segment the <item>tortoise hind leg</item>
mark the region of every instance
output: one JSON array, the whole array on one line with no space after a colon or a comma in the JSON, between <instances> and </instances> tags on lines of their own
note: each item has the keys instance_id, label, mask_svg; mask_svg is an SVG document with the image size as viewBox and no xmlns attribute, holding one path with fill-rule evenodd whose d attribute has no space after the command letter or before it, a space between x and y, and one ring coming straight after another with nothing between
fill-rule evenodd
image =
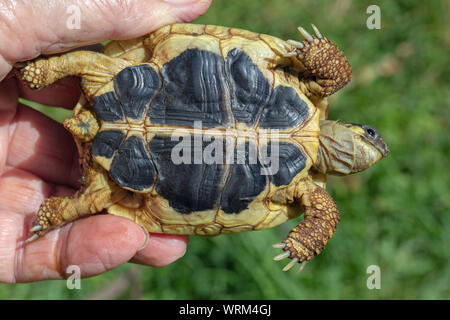
<instances>
[{"instance_id":1,"label":"tortoise hind leg","mask_svg":"<svg viewBox=\"0 0 450 320\"><path fill-rule=\"evenodd\" d=\"M292 259L282 271L288 270L297 263L302 263L310 260L321 252L332 235L335 230L340 219L338 210L333 200L326 190L309 180L297 184L295 191L295 199L298 199L304 207L304 219L300 224L293 228L286 239L281 243L273 245L276 248L282 248L285 252L275 257L274 260L281 260L288 257ZM303 263L299 270L300 271L304 265Z\"/></svg>"},{"instance_id":2,"label":"tortoise hind leg","mask_svg":"<svg viewBox=\"0 0 450 320\"><path fill-rule=\"evenodd\" d=\"M53 197L44 200L40 207L35 224L30 231L35 233L25 242L30 242L43 235L52 228L61 226L82 216L98 213L111 204L111 197L112 191L107 179L106 174L102 172L102 169L97 170L91 167L85 177L87 185L72 196L64 197Z\"/></svg>"},{"instance_id":3,"label":"tortoise hind leg","mask_svg":"<svg viewBox=\"0 0 450 320\"><path fill-rule=\"evenodd\" d=\"M74 51L51 57L41 57L31 61L16 64L16 76L20 79L32 89L38 89L43 88L52 84L58 80L70 76L78 76L82 77L82 86L88 96L92 96L100 88L107 83L121 70L132 63L119 58L112 58L100 53L89 51Z\"/></svg>"}]
</instances>

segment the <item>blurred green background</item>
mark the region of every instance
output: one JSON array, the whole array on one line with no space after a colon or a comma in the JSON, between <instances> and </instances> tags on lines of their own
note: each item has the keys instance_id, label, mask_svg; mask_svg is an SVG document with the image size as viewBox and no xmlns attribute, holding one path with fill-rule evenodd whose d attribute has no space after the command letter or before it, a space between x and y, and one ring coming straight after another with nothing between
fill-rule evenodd
<instances>
[{"instance_id":1,"label":"blurred green background","mask_svg":"<svg viewBox=\"0 0 450 320\"><path fill-rule=\"evenodd\" d=\"M450 299L450 181L449 176L450 138L450 26L449 1L384 1L248 0L215 0L208 12L195 22L238 27L283 38L301 39L295 27L301 25L310 30L310 23L316 24L324 35L339 45L353 67L353 79L348 86L330 98L330 118L373 125L380 131L390 146L391 152L388 158L361 174L343 178L329 178L328 189L341 211L341 221L336 233L322 254L308 263L302 273L280 271L287 261L275 262L271 259L278 251L270 245L281 241L298 221L291 221L274 229L210 238L191 237L187 253L182 259L165 268L152 268L129 264L102 275L81 281L82 290L68 290L65 281L50 281L39 283L11 285L0 284L0 299L83 299L87 298L204 299ZM367 7L375 3L381 8L381 30L370 30L366 27ZM368 265L379 265L381 272L381 290L369 290L366 285ZM45 108L49 115L60 119L67 114Z\"/></svg>"}]
</instances>

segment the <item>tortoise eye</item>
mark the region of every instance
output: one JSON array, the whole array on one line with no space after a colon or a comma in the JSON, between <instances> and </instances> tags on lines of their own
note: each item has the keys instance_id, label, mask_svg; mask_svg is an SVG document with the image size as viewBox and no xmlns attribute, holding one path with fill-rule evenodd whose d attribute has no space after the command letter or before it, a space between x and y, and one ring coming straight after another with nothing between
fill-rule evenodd
<instances>
[{"instance_id":1,"label":"tortoise eye","mask_svg":"<svg viewBox=\"0 0 450 320\"><path fill-rule=\"evenodd\" d=\"M372 128L369 127L365 128L366 133L371 137L374 138L377 136L377 132Z\"/></svg>"}]
</instances>

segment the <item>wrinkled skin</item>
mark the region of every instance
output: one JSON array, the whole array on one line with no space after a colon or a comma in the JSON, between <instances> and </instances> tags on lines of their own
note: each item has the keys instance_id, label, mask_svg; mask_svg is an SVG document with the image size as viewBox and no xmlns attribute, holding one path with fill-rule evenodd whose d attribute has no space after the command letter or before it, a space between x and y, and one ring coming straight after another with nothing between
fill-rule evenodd
<instances>
[{"instance_id":1,"label":"wrinkled skin","mask_svg":"<svg viewBox=\"0 0 450 320\"><path fill-rule=\"evenodd\" d=\"M154 266L165 266L183 255L186 249L187 240L185 236L150 234L147 245L141 249L146 242L146 236L142 228L128 219L109 215L99 215L76 221L48 234L42 239L24 246L23 241L31 234L28 230L37 211L44 198L72 194L79 186L79 172L76 149L71 135L59 124L17 102L19 96L42 103L71 109L76 103L80 94L77 80L68 78L42 91L32 91L23 87L14 77L0 82L0 282L12 283L65 278L67 265L79 265L83 277L99 274L129 261ZM5 45L0 45L0 79L4 79L15 62L32 59L42 53L60 52L78 46L110 39L129 39L148 33L167 23L191 21L206 11L210 3L208 0L188 0L183 3L163 0L55 1L36 0L27 2L0 0L0 43ZM81 11L81 30L66 29L66 9L73 4L78 4Z\"/></svg>"}]
</instances>

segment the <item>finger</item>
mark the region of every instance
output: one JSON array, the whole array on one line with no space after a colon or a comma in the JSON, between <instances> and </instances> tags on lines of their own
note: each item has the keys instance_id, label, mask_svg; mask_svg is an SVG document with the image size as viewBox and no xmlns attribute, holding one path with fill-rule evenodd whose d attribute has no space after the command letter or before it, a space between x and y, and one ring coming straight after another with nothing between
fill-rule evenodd
<instances>
[{"instance_id":1,"label":"finger","mask_svg":"<svg viewBox=\"0 0 450 320\"><path fill-rule=\"evenodd\" d=\"M44 198L50 196L52 193L53 186L43 181L38 177L25 171L13 168L7 168L0 179L0 210L15 212L19 214L32 214L36 213Z\"/></svg>"},{"instance_id":2,"label":"finger","mask_svg":"<svg viewBox=\"0 0 450 320\"><path fill-rule=\"evenodd\" d=\"M7 160L7 165L21 169L40 177L46 181L59 184L66 184L72 187L78 187L79 173L78 157L75 144L71 135L59 124L30 108L20 105L14 120L14 129L11 135Z\"/></svg>"},{"instance_id":3,"label":"finger","mask_svg":"<svg viewBox=\"0 0 450 320\"><path fill-rule=\"evenodd\" d=\"M21 266L22 260L17 259L21 257L20 250L16 248L17 242L28 235L28 230L43 199L52 195L59 196L73 194L75 190L62 186L52 186L44 182L36 176L24 171L7 167L0 179L0 253L1 260L0 267L0 282L16 282L17 266Z\"/></svg>"},{"instance_id":4,"label":"finger","mask_svg":"<svg viewBox=\"0 0 450 320\"><path fill-rule=\"evenodd\" d=\"M159 267L165 266L181 258L185 254L188 241L188 237L183 235L175 235L151 233L149 239L147 246L141 250L138 251L131 261L136 263Z\"/></svg>"},{"instance_id":5,"label":"finger","mask_svg":"<svg viewBox=\"0 0 450 320\"><path fill-rule=\"evenodd\" d=\"M19 245L18 250L14 248L30 235L29 230L42 200L50 196L67 196L75 191L62 186L50 186L31 174L15 169L9 169L0 180L0 231L0 255L2 259L0 266L0 281L9 282L22 282L63 278L68 276L65 271L69 265L77 265L80 269L82 276L89 276L101 273L132 259L133 262L158 267L166 265L182 257L186 249L187 237L174 235L152 234L145 248L138 251L146 241L146 237L141 227L124 218L108 215L100 215L78 220L62 228L51 231L43 237L25 246Z\"/></svg>"},{"instance_id":6,"label":"finger","mask_svg":"<svg viewBox=\"0 0 450 320\"><path fill-rule=\"evenodd\" d=\"M25 215L20 215L10 211L0 209L0 255L1 259L0 268L0 283L4 282L9 283L16 283L16 266L22 261L17 261L19 250L17 250L16 245L17 241L21 238L21 234L24 229L23 227L25 219Z\"/></svg>"},{"instance_id":7,"label":"finger","mask_svg":"<svg viewBox=\"0 0 450 320\"><path fill-rule=\"evenodd\" d=\"M15 79L10 79L0 83L0 176L2 173L7 159L8 149L10 138L10 125L15 115L17 106L18 92L15 81Z\"/></svg>"},{"instance_id":8,"label":"finger","mask_svg":"<svg viewBox=\"0 0 450 320\"><path fill-rule=\"evenodd\" d=\"M46 105L60 107L68 109L72 109L77 103L81 93L79 85L79 79L75 77L69 77L58 81L54 84L40 90L33 90L24 85L22 81L17 81L20 93L20 97L39 103Z\"/></svg>"},{"instance_id":9,"label":"finger","mask_svg":"<svg viewBox=\"0 0 450 320\"><path fill-rule=\"evenodd\" d=\"M54 53L85 44L94 43L109 39L126 39L136 37L150 32L163 25L176 22L190 21L203 13L209 6L211 0L163 0L143 1L139 0L87 1L74 0L53 2L52 6L48 6L48 1L38 0L25 2L16 2L12 6L5 5L3 9L7 11L2 14L3 23L0 23L0 42L9 44L0 48L0 80L6 75L14 62L28 60L37 56L41 53ZM51 23L41 23L44 21L51 21Z\"/></svg>"},{"instance_id":10,"label":"finger","mask_svg":"<svg viewBox=\"0 0 450 320\"><path fill-rule=\"evenodd\" d=\"M0 178L0 210L10 211L20 214L36 214L39 208L44 199L53 196L69 196L75 194L75 189L62 185L55 185L47 183L38 177L28 172L15 168L7 167L4 173Z\"/></svg>"},{"instance_id":11,"label":"finger","mask_svg":"<svg viewBox=\"0 0 450 320\"><path fill-rule=\"evenodd\" d=\"M15 266L15 282L26 282L50 279L59 279L66 278L72 274L68 270L68 266L74 266L79 269L81 277L87 277L99 274L114 268L130 260L145 240L145 234L137 224L127 219L110 215L100 215L78 220L59 229L53 230L42 237L24 246L20 246L15 260L21 263ZM24 237L20 238L19 232L15 236L19 243Z\"/></svg>"}]
</instances>

